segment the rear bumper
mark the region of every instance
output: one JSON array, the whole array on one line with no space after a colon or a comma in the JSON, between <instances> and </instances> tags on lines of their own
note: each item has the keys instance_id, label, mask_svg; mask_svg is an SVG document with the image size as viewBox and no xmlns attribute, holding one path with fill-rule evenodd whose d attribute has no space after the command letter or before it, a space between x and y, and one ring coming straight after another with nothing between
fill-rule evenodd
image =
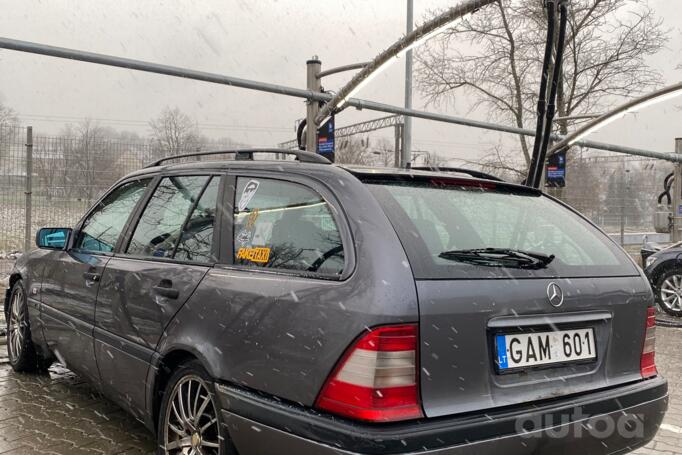
<instances>
[{"instance_id":1,"label":"rear bumper","mask_svg":"<svg viewBox=\"0 0 682 455\"><path fill-rule=\"evenodd\" d=\"M383 425L360 424L318 413L309 409L265 398L230 386L218 385L217 389L223 410L223 420L239 453L264 455L288 453L300 455L315 454L397 454L413 453L445 455L489 454L553 454L572 453L601 454L624 453L645 445L655 436L668 406L667 380L660 377L633 384L573 397L558 399L529 406L508 408L485 414L480 413Z\"/></svg>"}]
</instances>

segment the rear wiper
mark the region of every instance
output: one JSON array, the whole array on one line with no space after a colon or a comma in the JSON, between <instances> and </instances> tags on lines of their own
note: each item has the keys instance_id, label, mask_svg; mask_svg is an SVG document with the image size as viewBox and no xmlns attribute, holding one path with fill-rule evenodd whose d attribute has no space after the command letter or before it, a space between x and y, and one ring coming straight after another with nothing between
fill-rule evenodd
<instances>
[{"instance_id":1,"label":"rear wiper","mask_svg":"<svg viewBox=\"0 0 682 455\"><path fill-rule=\"evenodd\" d=\"M546 255L539 253L511 249L495 248L482 248L480 249L467 249L446 251L439 254L440 258L482 266L530 269L539 269L544 268L555 259L555 255Z\"/></svg>"}]
</instances>

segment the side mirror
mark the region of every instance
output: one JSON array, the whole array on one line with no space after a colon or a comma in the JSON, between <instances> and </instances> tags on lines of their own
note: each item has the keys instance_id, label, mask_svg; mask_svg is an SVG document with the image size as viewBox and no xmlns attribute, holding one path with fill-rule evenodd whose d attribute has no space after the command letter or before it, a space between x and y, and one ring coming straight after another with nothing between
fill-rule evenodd
<instances>
[{"instance_id":1,"label":"side mirror","mask_svg":"<svg viewBox=\"0 0 682 455\"><path fill-rule=\"evenodd\" d=\"M36 244L39 248L61 250L65 249L72 232L72 228L41 228L36 235Z\"/></svg>"}]
</instances>

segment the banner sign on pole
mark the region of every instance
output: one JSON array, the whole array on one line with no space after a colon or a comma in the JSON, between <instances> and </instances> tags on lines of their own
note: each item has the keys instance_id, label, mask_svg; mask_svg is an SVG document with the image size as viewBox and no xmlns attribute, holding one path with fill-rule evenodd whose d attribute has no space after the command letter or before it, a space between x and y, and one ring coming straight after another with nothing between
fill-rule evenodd
<instances>
[{"instance_id":1,"label":"banner sign on pole","mask_svg":"<svg viewBox=\"0 0 682 455\"><path fill-rule=\"evenodd\" d=\"M566 175L566 150L553 155L547 160L545 186L548 187L565 187Z\"/></svg>"},{"instance_id":2,"label":"banner sign on pole","mask_svg":"<svg viewBox=\"0 0 682 455\"><path fill-rule=\"evenodd\" d=\"M334 162L335 146L335 119L332 115L318 130L318 139L317 152L331 161Z\"/></svg>"}]
</instances>

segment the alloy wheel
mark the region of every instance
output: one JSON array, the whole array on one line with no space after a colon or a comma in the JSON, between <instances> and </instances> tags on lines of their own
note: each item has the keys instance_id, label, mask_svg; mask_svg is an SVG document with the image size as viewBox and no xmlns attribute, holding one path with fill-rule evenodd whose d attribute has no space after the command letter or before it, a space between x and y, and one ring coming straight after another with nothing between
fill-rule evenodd
<instances>
[{"instance_id":1,"label":"alloy wheel","mask_svg":"<svg viewBox=\"0 0 682 455\"><path fill-rule=\"evenodd\" d=\"M671 275L664 280L660 287L660 295L662 304L670 310L677 312L682 312L682 275Z\"/></svg>"},{"instance_id":2,"label":"alloy wheel","mask_svg":"<svg viewBox=\"0 0 682 455\"><path fill-rule=\"evenodd\" d=\"M23 290L19 287L14 293L11 301L10 308L8 331L8 347L10 358L14 363L21 357L24 341L25 331L23 297Z\"/></svg>"},{"instance_id":3,"label":"alloy wheel","mask_svg":"<svg viewBox=\"0 0 682 455\"><path fill-rule=\"evenodd\" d=\"M164 422L164 433L165 453L169 455L220 455L219 423L217 413L210 392L203 379L195 375L190 375L181 379L175 386L171 395Z\"/></svg>"}]
</instances>

